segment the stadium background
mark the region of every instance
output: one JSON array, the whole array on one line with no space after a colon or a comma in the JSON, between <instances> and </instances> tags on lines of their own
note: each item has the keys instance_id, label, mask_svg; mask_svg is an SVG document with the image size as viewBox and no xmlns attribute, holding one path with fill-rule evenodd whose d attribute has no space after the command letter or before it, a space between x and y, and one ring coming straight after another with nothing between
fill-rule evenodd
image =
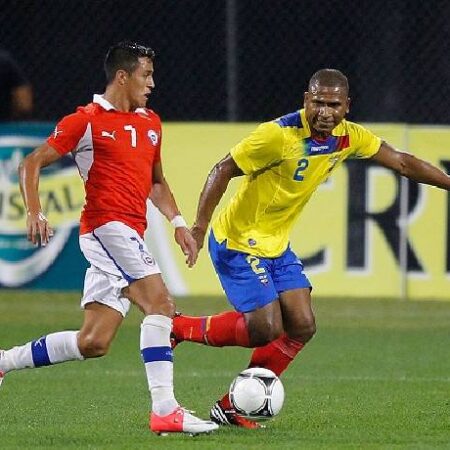
<instances>
[{"instance_id":1,"label":"stadium background","mask_svg":"<svg viewBox=\"0 0 450 450\"><path fill-rule=\"evenodd\" d=\"M148 43L157 51L156 84L152 104L165 120L188 121L258 121L268 119L296 108L311 74L321 67L335 67L345 72L351 81L351 95L354 101L351 117L368 122L449 123L450 71L449 45L450 39L450 3L444 0L420 1L391 0L387 10L385 1L309 0L149 0L64 0L0 0L0 44L11 51L24 67L36 90L36 119L55 120L91 98L91 92L100 92L103 87L102 59L108 46L124 37Z\"/></svg>"},{"instance_id":2,"label":"stadium background","mask_svg":"<svg viewBox=\"0 0 450 450\"><path fill-rule=\"evenodd\" d=\"M349 118L367 123L384 138L401 148L408 149L446 169L450 146L448 97L450 93L449 25L450 5L447 1L391 1L387 12L385 1L321 1L266 0L104 1L0 0L0 44L17 58L33 85L35 93L35 121L45 121L45 130L78 105L89 102L93 92L101 92L104 85L102 59L110 44L125 38L147 43L157 51L156 87L150 103L166 124L164 149L167 175L188 219L193 217L197 196L209 167L258 122L292 111L301 104L303 92L311 74L321 67L335 67L348 74L351 86L352 107ZM446 298L449 286L448 199L445 193L420 188L416 198L427 200L418 204L425 217L411 231L415 252L411 253L406 218L416 187L388 174L375 174L373 187L379 195L372 203L391 225L376 226L369 245L376 253L358 254L358 235L351 244L349 201L351 168L346 167L327 188L340 197L322 197L307 210L301 228L294 236L301 241L299 251L315 266L321 242L311 244L318 226L314 219L320 214L322 235L330 235L333 255L345 255L330 268L325 263L312 278L319 294L360 295L365 288L365 295L433 297ZM172 249L171 257L177 265L173 289L175 293L221 293L205 255L200 258L198 270L187 273L176 250ZM54 263L53 273L25 283L25 287L76 287L82 281L78 271L67 281ZM374 258L374 266L364 265L352 272L347 265L352 256ZM426 270L419 271L414 257L418 247L423 261L418 261ZM431 226L437 232L431 237L427 234ZM48 277L58 281L49 284Z\"/></svg>"}]
</instances>

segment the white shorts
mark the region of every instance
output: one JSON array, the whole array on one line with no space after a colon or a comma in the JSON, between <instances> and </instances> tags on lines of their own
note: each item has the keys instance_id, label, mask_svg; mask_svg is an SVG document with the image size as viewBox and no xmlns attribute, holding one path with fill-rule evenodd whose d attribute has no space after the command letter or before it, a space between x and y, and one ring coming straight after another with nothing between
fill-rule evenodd
<instances>
[{"instance_id":1,"label":"white shorts","mask_svg":"<svg viewBox=\"0 0 450 450\"><path fill-rule=\"evenodd\" d=\"M85 257L91 265L86 271L83 296L81 302L81 306L83 309L87 303L97 302L106 305L118 311L125 317L130 307L130 301L122 295L122 289L134 281L150 275L161 273L158 265L143 240L135 230L120 222L113 221L96 228L93 232L81 235L79 239L80 247Z\"/></svg>"}]
</instances>

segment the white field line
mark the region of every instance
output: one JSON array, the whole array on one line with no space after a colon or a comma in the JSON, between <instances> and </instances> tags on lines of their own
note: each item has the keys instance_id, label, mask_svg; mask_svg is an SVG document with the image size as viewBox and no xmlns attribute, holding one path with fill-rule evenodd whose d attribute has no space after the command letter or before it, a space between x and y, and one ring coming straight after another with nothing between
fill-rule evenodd
<instances>
[{"instance_id":1,"label":"white field line","mask_svg":"<svg viewBox=\"0 0 450 450\"><path fill-rule=\"evenodd\" d=\"M306 380L304 381L319 381L342 382L354 381L357 382L397 382L401 383L405 382L414 383L436 383L434 382L450 383L450 377L411 377L407 376L395 377L361 376L297 376L295 378L296 381ZM212 378L216 379L231 378L237 375L237 372L225 371L217 371L215 372L207 370L203 371L186 371L178 369L175 373L184 378L197 378L201 379ZM145 376L143 370L107 370L103 373L114 376L139 377ZM282 376L282 380L287 380L294 379L294 377L286 374ZM69 370L65 370L65 373L80 373L80 371ZM89 375L90 370L82 371Z\"/></svg>"}]
</instances>

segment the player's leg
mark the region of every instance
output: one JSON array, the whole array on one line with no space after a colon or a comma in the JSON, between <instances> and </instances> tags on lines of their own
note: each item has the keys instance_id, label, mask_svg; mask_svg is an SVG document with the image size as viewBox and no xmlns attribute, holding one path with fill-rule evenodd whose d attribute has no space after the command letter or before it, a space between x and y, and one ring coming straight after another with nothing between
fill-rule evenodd
<instances>
[{"instance_id":1,"label":"player's leg","mask_svg":"<svg viewBox=\"0 0 450 450\"><path fill-rule=\"evenodd\" d=\"M315 330L314 317L311 306L310 290L311 286L309 281L303 273L303 265L289 248L280 257L272 260L267 266L272 281L281 300L273 303L281 307L283 326L287 332L278 337L268 344L255 348L252 354L249 367L263 367L271 370L279 375L284 371L309 339L313 336ZM226 422L225 418L229 423L250 428L249 423L238 416L233 409L227 392L211 409L211 417L220 423ZM252 333L252 321L257 311L245 313L249 332Z\"/></svg>"},{"instance_id":2,"label":"player's leg","mask_svg":"<svg viewBox=\"0 0 450 450\"><path fill-rule=\"evenodd\" d=\"M173 375L173 353L170 343L170 335L172 327L172 319L175 309L174 303L159 273L157 273L133 282L123 290L124 295L140 308L145 316L141 326L140 348L146 372L152 403L150 422L150 429L159 434L170 432L181 432L198 433L209 432L217 429L217 425L210 421L201 420L179 406L174 394Z\"/></svg>"},{"instance_id":3,"label":"player's leg","mask_svg":"<svg viewBox=\"0 0 450 450\"><path fill-rule=\"evenodd\" d=\"M280 295L280 301L283 317L283 321L285 332L281 336L265 346L257 348L253 351L249 367L263 367L272 370L275 374L280 375L288 366L305 345L313 336L315 332L315 322L311 304L310 288L301 288L282 292Z\"/></svg>"},{"instance_id":4,"label":"player's leg","mask_svg":"<svg viewBox=\"0 0 450 450\"><path fill-rule=\"evenodd\" d=\"M122 314L106 305L94 302L85 303L84 322L80 330L55 332L41 337L28 343L5 350L0 351L0 371L3 375L13 370L28 368L35 368L52 365L68 361L102 356L107 353L110 344L123 319Z\"/></svg>"},{"instance_id":5,"label":"player's leg","mask_svg":"<svg viewBox=\"0 0 450 450\"><path fill-rule=\"evenodd\" d=\"M249 337L249 342L251 346L262 350L268 348L274 342L278 341L283 333L282 322L282 315L279 300L274 301L260 308L242 314L245 321L245 328ZM228 392L212 406L210 413L210 417L217 423L224 425L234 425L245 428L252 429L260 428L260 424L245 418L237 414L231 403ZM252 366L252 360L249 365Z\"/></svg>"},{"instance_id":6,"label":"player's leg","mask_svg":"<svg viewBox=\"0 0 450 450\"><path fill-rule=\"evenodd\" d=\"M280 375L315 333L315 322L311 302L311 285L303 271L303 265L289 247L279 258L274 259L271 274L276 289L279 295L285 333L265 347L255 349L251 358L250 367L258 366L267 368Z\"/></svg>"},{"instance_id":7,"label":"player's leg","mask_svg":"<svg viewBox=\"0 0 450 450\"><path fill-rule=\"evenodd\" d=\"M18 370L28 368L38 368L72 360L80 360L84 359L78 348L77 339L78 331L63 331L45 335L21 345L16 346L6 350L0 350L0 377L2 378L5 374L14 370Z\"/></svg>"},{"instance_id":8,"label":"player's leg","mask_svg":"<svg viewBox=\"0 0 450 450\"><path fill-rule=\"evenodd\" d=\"M289 338L305 344L312 339L316 331L315 317L312 306L311 291L309 288L299 288L280 293L280 302L283 318L283 326L286 334Z\"/></svg>"},{"instance_id":9,"label":"player's leg","mask_svg":"<svg viewBox=\"0 0 450 450\"><path fill-rule=\"evenodd\" d=\"M266 344L278 338L282 332L282 317L279 300L274 301L254 310L245 313L237 312L227 312L212 316L198 318L194 317L178 316L174 318L174 335L179 326L178 337L182 332L186 334L186 339L214 346L235 345L250 347ZM227 392L220 400L215 403L210 412L211 419L221 425L233 425L250 429L260 428L260 424L245 418L237 414L231 403Z\"/></svg>"},{"instance_id":10,"label":"player's leg","mask_svg":"<svg viewBox=\"0 0 450 450\"><path fill-rule=\"evenodd\" d=\"M282 315L277 291L272 278L273 260L268 258L262 258L226 249L225 244L219 245L211 234L210 241L210 254L220 280L229 300L238 312L232 314L228 313L224 316L214 316L206 323L210 326L205 327L205 341L212 345L241 345L243 341L236 339L238 326L241 327L240 336L246 336L246 346L262 346L279 337L283 333L282 322ZM261 427L257 422L251 421L237 414L230 401L227 392L211 409L210 416L215 422L224 425L230 424L251 429ZM233 331L227 334L226 341L223 336L230 327Z\"/></svg>"},{"instance_id":11,"label":"player's leg","mask_svg":"<svg viewBox=\"0 0 450 450\"><path fill-rule=\"evenodd\" d=\"M174 410L179 406L175 398L173 388L173 363L172 350L170 346L170 334L172 322L171 318L175 308L172 300L163 282L160 274L153 274L133 282L127 287L123 289L123 294L140 309L144 316L141 326L140 347L141 353L145 366L152 403L152 411L160 415L166 415Z\"/></svg>"},{"instance_id":12,"label":"player's leg","mask_svg":"<svg viewBox=\"0 0 450 450\"><path fill-rule=\"evenodd\" d=\"M110 345L114 338L118 329L123 321L123 315L118 311L106 305L96 302L91 302L85 305L84 322L82 327L78 335L78 347L84 358L91 358L104 356L108 352Z\"/></svg>"},{"instance_id":13,"label":"player's leg","mask_svg":"<svg viewBox=\"0 0 450 450\"><path fill-rule=\"evenodd\" d=\"M129 301L118 301L117 297L123 286L119 280L120 273L108 272L109 267L103 260L99 260L99 255L108 262L108 256L103 255L104 251L92 234L80 236L80 246L87 259L93 265L86 272L83 297L81 303L85 310L85 318L81 330L56 332L8 350L0 350L0 378L2 379L5 374L13 370L46 366L72 360L82 360L86 358L102 356L107 352L109 346L129 307ZM102 271L96 265L98 261L100 267L106 266L108 270ZM115 265L108 263L115 269Z\"/></svg>"},{"instance_id":14,"label":"player's leg","mask_svg":"<svg viewBox=\"0 0 450 450\"><path fill-rule=\"evenodd\" d=\"M144 361L147 379L152 399L153 412L159 417L164 417L156 429L153 419L151 428L155 431L186 431L194 433L210 431L217 428L216 424L198 419L183 410L175 399L173 391L173 373L172 350L170 346L170 336L174 306L161 277L159 267L148 250L144 241L134 230L119 222L110 222L98 228L92 233L83 237L80 241L83 252L94 267L90 271L94 287L85 293L85 298L94 298L99 292L103 293L101 302L125 315L131 300L144 314L141 329L140 349ZM94 343L92 351L102 351L103 342ZM108 284L102 281L104 277L108 278Z\"/></svg>"},{"instance_id":15,"label":"player's leg","mask_svg":"<svg viewBox=\"0 0 450 450\"><path fill-rule=\"evenodd\" d=\"M275 301L253 311L245 313L237 311L228 311L209 316L189 316L178 313L173 320L173 339L178 343L185 340L215 347L232 346L238 346L251 348L264 345L280 336L283 332L281 311L278 300Z\"/></svg>"},{"instance_id":16,"label":"player's leg","mask_svg":"<svg viewBox=\"0 0 450 450\"><path fill-rule=\"evenodd\" d=\"M282 332L282 319L280 307L278 303L278 295L270 275L272 261L267 258L258 258L252 255L227 249L225 243L219 244L211 232L209 240L209 248L211 259L227 297L237 311L229 311L210 316L197 317L182 315L174 316L173 342L177 343L186 340L219 347L226 346L233 346L252 347L264 345L279 336Z\"/></svg>"}]
</instances>

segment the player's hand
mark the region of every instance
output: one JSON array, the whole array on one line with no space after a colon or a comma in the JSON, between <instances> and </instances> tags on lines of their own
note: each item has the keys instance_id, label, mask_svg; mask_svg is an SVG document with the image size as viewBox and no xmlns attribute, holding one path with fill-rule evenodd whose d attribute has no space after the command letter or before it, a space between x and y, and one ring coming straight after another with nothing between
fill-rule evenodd
<instances>
[{"instance_id":1,"label":"player's hand","mask_svg":"<svg viewBox=\"0 0 450 450\"><path fill-rule=\"evenodd\" d=\"M191 229L191 233L196 242L198 250L199 251L203 248L206 231L202 228L195 224L194 225Z\"/></svg>"},{"instance_id":2,"label":"player's hand","mask_svg":"<svg viewBox=\"0 0 450 450\"><path fill-rule=\"evenodd\" d=\"M197 260L198 254L198 250L196 242L190 232L188 228L182 227L177 227L175 230L175 239L178 244L181 248L186 257L186 263L190 269L193 266Z\"/></svg>"},{"instance_id":3,"label":"player's hand","mask_svg":"<svg viewBox=\"0 0 450 450\"><path fill-rule=\"evenodd\" d=\"M26 228L27 226L27 237L29 241L36 245L46 246L53 235L53 229L49 225L47 219L42 212L34 213L29 212L27 215Z\"/></svg>"}]
</instances>

